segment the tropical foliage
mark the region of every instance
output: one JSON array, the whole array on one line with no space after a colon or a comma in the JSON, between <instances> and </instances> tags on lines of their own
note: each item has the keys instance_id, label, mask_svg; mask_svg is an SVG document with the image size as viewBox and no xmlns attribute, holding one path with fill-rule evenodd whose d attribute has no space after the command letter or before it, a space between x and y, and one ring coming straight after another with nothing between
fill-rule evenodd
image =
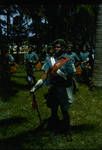
<instances>
[{"instance_id":1,"label":"tropical foliage","mask_svg":"<svg viewBox=\"0 0 102 150\"><path fill-rule=\"evenodd\" d=\"M96 13L97 7L94 5L85 5L81 4L77 5L73 4L72 5L68 4L69 5L60 4L56 5L56 4L51 5L47 5L41 4L43 5L26 6L10 5L10 6L6 8L2 8L0 12L0 15L4 15L7 19L3 20L3 16L0 20L1 32L1 36L3 35L8 37L8 40L12 42L13 39L15 43L17 41L21 42L25 40L29 37L29 39L31 34L33 41L35 40L35 42L41 44L48 43L57 38L58 37L62 37L66 39L67 40L75 40L73 41L80 40L91 40L93 43L95 36L95 23Z\"/></svg>"}]
</instances>

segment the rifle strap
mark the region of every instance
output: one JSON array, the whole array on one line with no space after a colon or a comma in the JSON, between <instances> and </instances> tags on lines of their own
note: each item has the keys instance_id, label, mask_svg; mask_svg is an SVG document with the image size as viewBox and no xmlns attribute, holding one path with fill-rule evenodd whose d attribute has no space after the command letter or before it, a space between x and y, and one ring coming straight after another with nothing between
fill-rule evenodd
<instances>
[{"instance_id":1,"label":"rifle strap","mask_svg":"<svg viewBox=\"0 0 102 150\"><path fill-rule=\"evenodd\" d=\"M62 58L56 62L55 62L54 58L52 59L51 60L52 67L50 71L52 73L56 73L56 71L62 67L68 60L69 62L69 59L67 58Z\"/></svg>"}]
</instances>

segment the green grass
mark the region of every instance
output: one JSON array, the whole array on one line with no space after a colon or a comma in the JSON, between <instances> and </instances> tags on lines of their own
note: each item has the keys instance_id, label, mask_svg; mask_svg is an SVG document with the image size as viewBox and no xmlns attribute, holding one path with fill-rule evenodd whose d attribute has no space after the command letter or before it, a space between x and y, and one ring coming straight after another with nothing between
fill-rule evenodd
<instances>
[{"instance_id":1,"label":"green grass","mask_svg":"<svg viewBox=\"0 0 102 150\"><path fill-rule=\"evenodd\" d=\"M83 85L79 85L79 92L76 93L74 102L70 108L71 123L72 129L72 141L67 141L65 136L62 134L54 135L54 133L50 131L45 129L44 127L40 126L38 116L37 117L37 112L33 110L31 105L32 99L30 95L29 94L29 90L27 89L25 77L26 75L22 66L20 66L16 74L12 76L13 86L13 95L10 95L9 91L8 93L4 95L8 99L4 100L1 93L0 104L0 150L23 150L46 149L83 149L87 150L90 149L94 149L98 150L102 149L102 89L97 89L93 92L88 90L87 86ZM45 101L43 95L47 92L47 88L43 87L36 92L36 96L38 101L40 112L43 120L47 119L50 115L50 111L46 106ZM36 74L37 80L40 76L41 72L37 71ZM61 118L61 114L59 109L59 115Z\"/></svg>"}]
</instances>

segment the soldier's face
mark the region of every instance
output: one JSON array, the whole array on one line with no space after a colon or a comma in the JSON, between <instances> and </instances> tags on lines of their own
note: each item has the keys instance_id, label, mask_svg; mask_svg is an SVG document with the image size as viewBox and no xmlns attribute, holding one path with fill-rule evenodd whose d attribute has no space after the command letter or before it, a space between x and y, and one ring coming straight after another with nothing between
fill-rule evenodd
<instances>
[{"instance_id":1,"label":"soldier's face","mask_svg":"<svg viewBox=\"0 0 102 150\"><path fill-rule=\"evenodd\" d=\"M61 45L60 44L56 44L54 48L55 49L55 53L58 53L61 49Z\"/></svg>"}]
</instances>

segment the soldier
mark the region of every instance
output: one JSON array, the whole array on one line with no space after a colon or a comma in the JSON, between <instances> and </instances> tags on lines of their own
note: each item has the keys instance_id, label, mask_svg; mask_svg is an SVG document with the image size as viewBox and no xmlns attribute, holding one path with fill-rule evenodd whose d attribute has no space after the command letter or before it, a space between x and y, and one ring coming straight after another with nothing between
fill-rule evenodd
<instances>
[{"instance_id":1,"label":"soldier","mask_svg":"<svg viewBox=\"0 0 102 150\"><path fill-rule=\"evenodd\" d=\"M78 65L79 67L80 61L80 60L77 54L74 52L72 50L73 45L70 43L69 43L67 48L66 51L66 52L68 56L73 62L77 70ZM77 90L78 92L78 83L77 82L76 77L77 76L73 77L73 82L74 92L75 94Z\"/></svg>"},{"instance_id":2,"label":"soldier","mask_svg":"<svg viewBox=\"0 0 102 150\"><path fill-rule=\"evenodd\" d=\"M31 90L32 93L36 91L41 85L45 84L49 85L49 87L47 95L46 94L47 105L51 110L51 116L49 122L50 126L51 126L55 128L57 124L57 129L58 127L58 123L59 119L58 114L58 107L60 106L61 111L63 116L63 130L65 133L69 133L70 131L70 119L68 111L69 105L70 107L70 101L72 104L73 98L73 94L72 79L74 74L75 68L75 67L72 61L66 57L65 50L65 46L66 44L64 40L62 39L58 39L53 42L54 55L52 56L48 59L47 60L42 67L42 69L44 72L41 78L42 79L39 79L35 85Z\"/></svg>"},{"instance_id":3,"label":"soldier","mask_svg":"<svg viewBox=\"0 0 102 150\"><path fill-rule=\"evenodd\" d=\"M7 44L5 44L1 46L1 50L0 61L0 68L1 80L3 84L2 84L5 88L6 86L6 90L8 88L9 89L10 88L9 83L10 85L10 80L11 74L10 69L11 65L15 63L15 61L14 57L10 54L9 55L8 49L9 51L9 48Z\"/></svg>"},{"instance_id":4,"label":"soldier","mask_svg":"<svg viewBox=\"0 0 102 150\"><path fill-rule=\"evenodd\" d=\"M24 55L24 61L26 69L27 76L27 80L30 87L31 87L31 85L35 84L36 80L35 82L34 70L35 72L35 63L36 65L39 60L38 56L35 51L33 51L32 47L30 44L28 53Z\"/></svg>"},{"instance_id":5,"label":"soldier","mask_svg":"<svg viewBox=\"0 0 102 150\"><path fill-rule=\"evenodd\" d=\"M88 49L87 45L84 45L82 51L80 51L80 55L79 56L81 60L82 75L83 81L88 85L89 89L89 90L93 90L94 85L93 84L91 77L91 68L92 70L90 63L90 53Z\"/></svg>"}]
</instances>

